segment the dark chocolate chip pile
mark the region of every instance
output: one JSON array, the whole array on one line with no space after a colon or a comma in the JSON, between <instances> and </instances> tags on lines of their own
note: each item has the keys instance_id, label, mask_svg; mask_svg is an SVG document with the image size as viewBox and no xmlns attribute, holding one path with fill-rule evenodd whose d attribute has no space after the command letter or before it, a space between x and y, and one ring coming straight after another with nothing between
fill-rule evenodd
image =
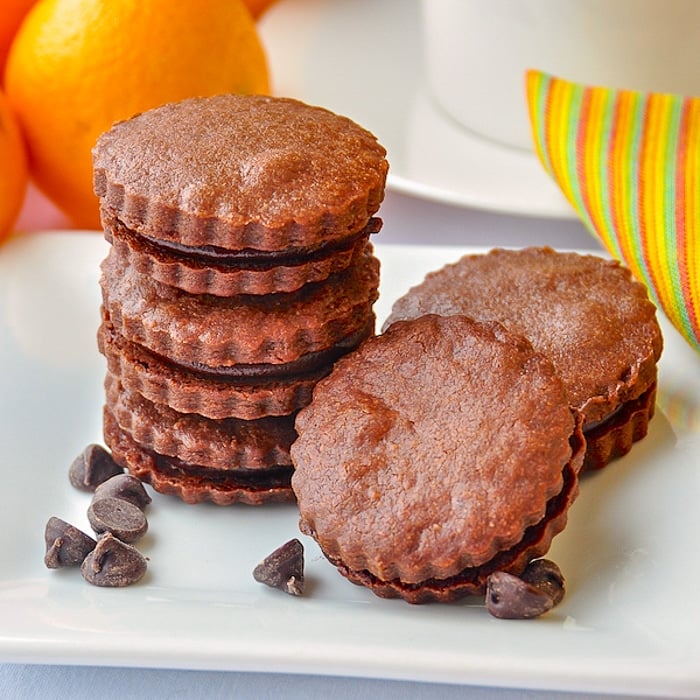
<instances>
[{"instance_id":1,"label":"dark chocolate chip pile","mask_svg":"<svg viewBox=\"0 0 700 700\"><path fill-rule=\"evenodd\" d=\"M292 539L274 551L255 567L253 574L255 580L271 587L279 589L291 595L299 596L303 594L304 582L304 551L302 543L297 539Z\"/></svg>"},{"instance_id":2,"label":"dark chocolate chip pile","mask_svg":"<svg viewBox=\"0 0 700 700\"><path fill-rule=\"evenodd\" d=\"M61 518L51 517L45 527L46 551L44 561L48 568L79 566L84 579L92 584L105 587L123 587L139 581L147 570L147 560L131 543L146 534L149 524L143 511L152 500L139 480L127 474L113 460L109 452L99 445L91 444L71 463L68 479L75 488L94 493L87 514L88 520L97 537L97 541Z\"/></svg>"}]
</instances>

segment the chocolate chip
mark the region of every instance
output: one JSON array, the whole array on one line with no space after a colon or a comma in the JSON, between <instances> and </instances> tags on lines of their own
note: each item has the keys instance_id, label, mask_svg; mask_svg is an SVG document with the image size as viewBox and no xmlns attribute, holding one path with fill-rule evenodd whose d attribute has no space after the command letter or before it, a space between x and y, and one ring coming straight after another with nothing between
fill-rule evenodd
<instances>
[{"instance_id":1,"label":"chocolate chip","mask_svg":"<svg viewBox=\"0 0 700 700\"><path fill-rule=\"evenodd\" d=\"M531 561L521 575L522 579L536 588L541 591L548 594L552 599L554 607L560 603L564 596L565 592L565 579L560 569L557 564L547 559L539 559Z\"/></svg>"},{"instance_id":2,"label":"chocolate chip","mask_svg":"<svg viewBox=\"0 0 700 700\"><path fill-rule=\"evenodd\" d=\"M109 497L122 499L129 502L142 510L153 501L146 491L141 481L132 475L122 473L117 475L113 476L97 486L93 498L93 502L99 499Z\"/></svg>"},{"instance_id":3,"label":"chocolate chip","mask_svg":"<svg viewBox=\"0 0 700 700\"><path fill-rule=\"evenodd\" d=\"M302 595L304 586L304 551L302 543L297 539L292 539L274 551L255 567L253 575L256 581L281 590L289 594L297 596Z\"/></svg>"},{"instance_id":4,"label":"chocolate chip","mask_svg":"<svg viewBox=\"0 0 700 700\"><path fill-rule=\"evenodd\" d=\"M115 475L123 473L123 468L116 464L109 453L102 446L95 444L90 444L85 449L72 463L69 470L69 481L75 488L85 491L93 491L101 483Z\"/></svg>"},{"instance_id":5,"label":"chocolate chip","mask_svg":"<svg viewBox=\"0 0 700 700\"><path fill-rule=\"evenodd\" d=\"M46 553L44 559L45 565L49 568L59 568L80 565L90 551L94 549L97 544L95 540L74 526L57 517L51 517L46 524L45 533Z\"/></svg>"},{"instance_id":6,"label":"chocolate chip","mask_svg":"<svg viewBox=\"0 0 700 700\"><path fill-rule=\"evenodd\" d=\"M94 585L105 587L124 587L137 582L143 577L147 569L147 561L140 552L132 546L121 541L109 533L107 533L99 539L95 548L87 555L81 566L81 573L84 579Z\"/></svg>"},{"instance_id":7,"label":"chocolate chip","mask_svg":"<svg viewBox=\"0 0 700 700\"><path fill-rule=\"evenodd\" d=\"M94 531L98 534L108 532L124 542L134 542L148 530L148 523L143 512L138 506L119 498L104 497L93 501L88 508L87 517Z\"/></svg>"},{"instance_id":8,"label":"chocolate chip","mask_svg":"<svg viewBox=\"0 0 700 700\"><path fill-rule=\"evenodd\" d=\"M553 607L553 602L551 596L519 578L519 577L506 572L498 571L491 574L487 579L486 606L490 614L498 618L511 619L521 619L537 617Z\"/></svg>"}]
</instances>

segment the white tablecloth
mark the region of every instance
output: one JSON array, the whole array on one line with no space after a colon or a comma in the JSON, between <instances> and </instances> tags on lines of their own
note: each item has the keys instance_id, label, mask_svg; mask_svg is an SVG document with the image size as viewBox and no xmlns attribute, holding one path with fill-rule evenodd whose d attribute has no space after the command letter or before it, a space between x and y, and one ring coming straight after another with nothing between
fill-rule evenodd
<instances>
[{"instance_id":1,"label":"white tablecloth","mask_svg":"<svg viewBox=\"0 0 700 700\"><path fill-rule=\"evenodd\" d=\"M642 700L635 696L585 695L541 691L474 687L394 681L294 675L108 668L16 665L0 665L0 696L9 700L130 700L170 698L201 700L213 698L304 700L326 699L345 700L375 699L380 700L585 700Z\"/></svg>"}]
</instances>

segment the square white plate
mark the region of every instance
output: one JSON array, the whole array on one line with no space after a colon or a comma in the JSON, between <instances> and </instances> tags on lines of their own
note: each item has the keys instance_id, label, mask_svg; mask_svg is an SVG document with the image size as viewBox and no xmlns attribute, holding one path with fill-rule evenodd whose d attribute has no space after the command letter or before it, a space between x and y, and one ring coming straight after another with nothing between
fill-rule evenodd
<instances>
[{"instance_id":1,"label":"square white plate","mask_svg":"<svg viewBox=\"0 0 700 700\"><path fill-rule=\"evenodd\" d=\"M90 442L100 441L103 363L95 344L99 302L98 265L107 248L99 233L45 233L14 239L0 249L0 472L3 496L0 520L0 656L4 661L301 672L514 687L700 697L700 556L700 357L664 322L666 346L660 367L658 410L647 437L624 458L584 480L566 531L557 537L549 556L562 566L569 587L564 602L551 613L532 621L501 621L489 616L477 598L448 606L411 606L401 601L386 601L345 581L321 556L314 543L298 534L295 506L238 507L190 506L157 494L149 511L150 531L139 547L151 562L144 581L127 589L99 589L84 582L76 570L48 570L43 565L45 521L54 514L88 531L86 512L90 496L72 489L66 477L71 460ZM394 299L432 270L471 249L377 245L382 264L382 296L376 310L382 320ZM271 550L298 535L306 546L307 596L295 598L254 582L251 569Z\"/></svg>"}]
</instances>

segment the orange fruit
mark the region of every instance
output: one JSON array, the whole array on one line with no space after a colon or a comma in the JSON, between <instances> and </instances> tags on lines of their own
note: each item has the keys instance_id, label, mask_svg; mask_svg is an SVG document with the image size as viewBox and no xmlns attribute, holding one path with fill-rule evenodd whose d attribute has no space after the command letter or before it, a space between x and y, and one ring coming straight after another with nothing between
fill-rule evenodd
<instances>
[{"instance_id":1,"label":"orange fruit","mask_svg":"<svg viewBox=\"0 0 700 700\"><path fill-rule=\"evenodd\" d=\"M22 206L28 180L27 166L25 148L20 130L4 93L0 90L0 242L9 234Z\"/></svg>"},{"instance_id":2,"label":"orange fruit","mask_svg":"<svg viewBox=\"0 0 700 700\"><path fill-rule=\"evenodd\" d=\"M0 82L2 82L2 78L7 57L11 43L23 19L36 0L2 0L3 6L0 12Z\"/></svg>"},{"instance_id":3,"label":"orange fruit","mask_svg":"<svg viewBox=\"0 0 700 700\"><path fill-rule=\"evenodd\" d=\"M254 18L259 18L270 5L272 5L275 0L244 0Z\"/></svg>"},{"instance_id":4,"label":"orange fruit","mask_svg":"<svg viewBox=\"0 0 700 700\"><path fill-rule=\"evenodd\" d=\"M227 92L264 93L269 91L267 61L253 19L243 0L182 0L39 0L26 18L13 42L6 70L6 90L24 131L29 153L30 172L38 187L81 228L99 228L97 198L93 195L91 150L98 136L113 123L162 104L192 96L203 96Z\"/></svg>"}]
</instances>

